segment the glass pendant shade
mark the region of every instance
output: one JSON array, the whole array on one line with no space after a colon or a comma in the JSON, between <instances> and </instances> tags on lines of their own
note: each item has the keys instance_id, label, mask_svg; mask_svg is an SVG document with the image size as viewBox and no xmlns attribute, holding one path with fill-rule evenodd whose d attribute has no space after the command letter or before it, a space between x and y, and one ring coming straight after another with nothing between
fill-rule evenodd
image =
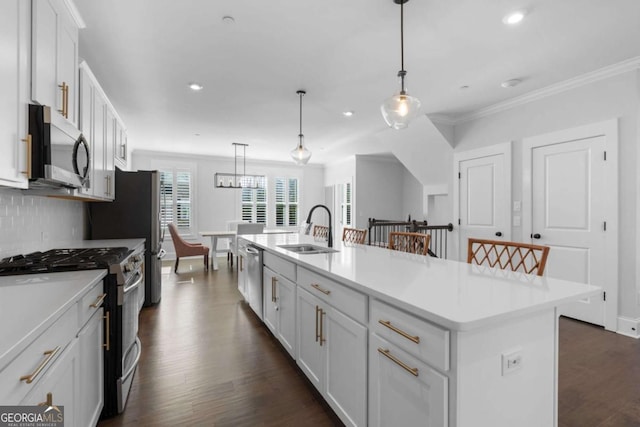
<instances>
[{"instance_id":1,"label":"glass pendant shade","mask_svg":"<svg viewBox=\"0 0 640 427\"><path fill-rule=\"evenodd\" d=\"M311 156L311 152L304 146L303 142L304 138L303 135L299 135L300 141L297 147L292 150L290 154L293 159L297 164L302 165L307 164Z\"/></svg>"},{"instance_id":2,"label":"glass pendant shade","mask_svg":"<svg viewBox=\"0 0 640 427\"><path fill-rule=\"evenodd\" d=\"M384 119L389 126L395 129L401 129L406 128L411 120L417 116L421 104L419 99L402 92L396 94L385 100L381 106L381 111Z\"/></svg>"}]
</instances>

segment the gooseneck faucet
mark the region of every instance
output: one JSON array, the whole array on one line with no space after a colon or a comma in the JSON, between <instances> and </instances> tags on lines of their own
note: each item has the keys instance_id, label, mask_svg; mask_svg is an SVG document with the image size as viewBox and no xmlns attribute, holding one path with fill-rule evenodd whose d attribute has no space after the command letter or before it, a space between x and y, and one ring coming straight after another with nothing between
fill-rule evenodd
<instances>
[{"instance_id":1,"label":"gooseneck faucet","mask_svg":"<svg viewBox=\"0 0 640 427\"><path fill-rule=\"evenodd\" d=\"M312 207L309 213L306 221L307 225L305 229L305 235L309 235L312 223L311 222L311 218L313 213L316 208L320 207L324 208L327 212L329 217L328 234L328 247L331 248L333 247L332 226L332 220L331 213L328 207L321 204L319 204Z\"/></svg>"}]
</instances>

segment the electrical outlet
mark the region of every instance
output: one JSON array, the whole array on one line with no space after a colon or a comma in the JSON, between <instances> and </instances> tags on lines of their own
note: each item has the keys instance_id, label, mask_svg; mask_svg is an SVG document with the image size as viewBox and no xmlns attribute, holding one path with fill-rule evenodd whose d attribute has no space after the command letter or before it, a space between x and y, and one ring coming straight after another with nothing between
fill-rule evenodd
<instances>
[{"instance_id":1,"label":"electrical outlet","mask_svg":"<svg viewBox=\"0 0 640 427\"><path fill-rule=\"evenodd\" d=\"M41 241L44 242L50 241L49 240L49 232L47 231L42 231L41 234Z\"/></svg>"},{"instance_id":2,"label":"electrical outlet","mask_svg":"<svg viewBox=\"0 0 640 427\"><path fill-rule=\"evenodd\" d=\"M521 219L520 215L514 215L513 218L513 226L516 227L520 227L521 225Z\"/></svg>"},{"instance_id":3,"label":"electrical outlet","mask_svg":"<svg viewBox=\"0 0 640 427\"><path fill-rule=\"evenodd\" d=\"M518 370L522 368L523 359L521 350L517 350L509 353L503 353L501 357L502 357L502 376L506 375Z\"/></svg>"},{"instance_id":4,"label":"electrical outlet","mask_svg":"<svg viewBox=\"0 0 640 427\"><path fill-rule=\"evenodd\" d=\"M520 212L521 210L521 201L514 201L513 204L513 211L516 212Z\"/></svg>"}]
</instances>

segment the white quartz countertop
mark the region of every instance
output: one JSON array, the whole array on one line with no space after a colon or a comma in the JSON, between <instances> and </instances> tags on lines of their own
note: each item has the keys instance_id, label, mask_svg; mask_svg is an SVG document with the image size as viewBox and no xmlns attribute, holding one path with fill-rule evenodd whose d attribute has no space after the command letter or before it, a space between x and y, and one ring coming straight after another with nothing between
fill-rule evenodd
<instances>
[{"instance_id":1,"label":"white quartz countertop","mask_svg":"<svg viewBox=\"0 0 640 427\"><path fill-rule=\"evenodd\" d=\"M0 370L23 350L34 339L45 331L48 327L106 275L107 269L93 270L11 276L0 277Z\"/></svg>"},{"instance_id":2,"label":"white quartz countertop","mask_svg":"<svg viewBox=\"0 0 640 427\"><path fill-rule=\"evenodd\" d=\"M338 252L326 254L298 254L278 247L278 245L304 243L326 246L326 242L315 241L312 237L298 234L276 234L272 235L242 235L245 239L268 251L281 256L297 264L355 289L453 330L462 331L478 328L595 295L603 291L596 286L478 266L460 262L404 253L366 245L344 245L339 240L333 245Z\"/></svg>"}]
</instances>

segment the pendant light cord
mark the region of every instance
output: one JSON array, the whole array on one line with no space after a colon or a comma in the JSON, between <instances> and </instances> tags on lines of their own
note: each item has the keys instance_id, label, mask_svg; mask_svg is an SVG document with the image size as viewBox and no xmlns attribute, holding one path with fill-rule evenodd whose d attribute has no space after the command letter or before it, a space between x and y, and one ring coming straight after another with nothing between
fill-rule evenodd
<instances>
[{"instance_id":1,"label":"pendant light cord","mask_svg":"<svg viewBox=\"0 0 640 427\"><path fill-rule=\"evenodd\" d=\"M402 1L401 6L401 71L404 71L404 41L403 32L404 34L403 27L404 20L403 17L403 11L404 1Z\"/></svg>"},{"instance_id":2,"label":"pendant light cord","mask_svg":"<svg viewBox=\"0 0 640 427\"><path fill-rule=\"evenodd\" d=\"M299 131L299 142L298 146L301 147L302 147L302 136L303 138L302 129L302 99L304 95L305 92L303 91L299 91L298 93L300 96L300 112Z\"/></svg>"}]
</instances>

